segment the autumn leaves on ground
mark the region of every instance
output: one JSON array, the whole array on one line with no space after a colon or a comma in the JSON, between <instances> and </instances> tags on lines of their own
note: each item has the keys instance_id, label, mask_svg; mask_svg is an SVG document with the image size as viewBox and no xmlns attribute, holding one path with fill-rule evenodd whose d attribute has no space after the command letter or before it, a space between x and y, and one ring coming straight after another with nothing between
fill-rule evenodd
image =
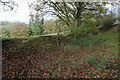
<instances>
[{"instance_id":1,"label":"autumn leaves on ground","mask_svg":"<svg viewBox=\"0 0 120 80\"><path fill-rule=\"evenodd\" d=\"M78 39L71 38L70 36L56 36L42 37L26 39L12 39L5 42L3 42L3 50L2 54L3 62L3 78L117 78L118 76L118 66L117 68L118 60L118 43L117 41L118 35L117 27L114 27L108 31L97 34L92 37L88 38Z\"/></svg>"}]
</instances>

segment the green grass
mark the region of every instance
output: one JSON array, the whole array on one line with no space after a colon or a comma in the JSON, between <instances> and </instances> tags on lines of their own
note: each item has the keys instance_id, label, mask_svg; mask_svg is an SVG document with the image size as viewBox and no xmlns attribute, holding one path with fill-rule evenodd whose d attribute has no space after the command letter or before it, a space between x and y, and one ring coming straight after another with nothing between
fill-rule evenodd
<instances>
[{"instance_id":1,"label":"green grass","mask_svg":"<svg viewBox=\"0 0 120 80\"><path fill-rule=\"evenodd\" d=\"M106 68L106 64L109 63L109 58L108 57L104 57L103 55L94 54L90 54L86 57L85 58L83 62L86 64L88 64L96 67L96 69L101 70L105 69Z\"/></svg>"},{"instance_id":2,"label":"green grass","mask_svg":"<svg viewBox=\"0 0 120 80\"><path fill-rule=\"evenodd\" d=\"M101 70L102 70L106 68L106 64L110 63L110 64L114 63L112 64L116 64L111 61L112 60L118 61L118 32L116 31L116 27L106 32L102 33L99 34L94 36L96 39L99 38L101 39L101 43L100 44L96 44L98 45L97 48L98 48L97 53L93 54L86 55L88 56L86 58L85 56L84 63L92 65L96 67L96 69ZM117 62L116 63L117 65Z\"/></svg>"}]
</instances>

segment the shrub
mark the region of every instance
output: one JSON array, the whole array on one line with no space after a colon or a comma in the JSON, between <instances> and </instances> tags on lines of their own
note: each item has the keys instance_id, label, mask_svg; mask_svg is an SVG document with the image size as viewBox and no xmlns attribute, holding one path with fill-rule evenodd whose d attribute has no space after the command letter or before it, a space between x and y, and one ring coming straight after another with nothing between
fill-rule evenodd
<instances>
[{"instance_id":1,"label":"shrub","mask_svg":"<svg viewBox=\"0 0 120 80\"><path fill-rule=\"evenodd\" d=\"M74 37L79 38L77 37L84 36L88 35L91 31L92 28L87 26L87 24L83 23L82 23L80 27L74 27L71 31L72 35L74 35Z\"/></svg>"},{"instance_id":2,"label":"shrub","mask_svg":"<svg viewBox=\"0 0 120 80\"><path fill-rule=\"evenodd\" d=\"M102 28L104 30L108 29L112 27L113 23L115 23L116 19L117 20L114 15L107 15L103 17L103 21L101 29Z\"/></svg>"},{"instance_id":3,"label":"shrub","mask_svg":"<svg viewBox=\"0 0 120 80\"><path fill-rule=\"evenodd\" d=\"M92 28L87 25L89 24L82 23L80 27L81 28L76 29L78 30L78 34L85 35L90 33L92 29Z\"/></svg>"},{"instance_id":4,"label":"shrub","mask_svg":"<svg viewBox=\"0 0 120 80\"><path fill-rule=\"evenodd\" d=\"M10 38L10 32L4 28L2 30L2 37L5 38Z\"/></svg>"},{"instance_id":5,"label":"shrub","mask_svg":"<svg viewBox=\"0 0 120 80\"><path fill-rule=\"evenodd\" d=\"M86 36L92 33L94 33L94 32L96 29L96 23L95 19L85 19L81 21L81 24L78 28L75 24L75 22L71 23L71 30L72 34L73 34L78 37L82 36Z\"/></svg>"},{"instance_id":6,"label":"shrub","mask_svg":"<svg viewBox=\"0 0 120 80\"><path fill-rule=\"evenodd\" d=\"M42 26L38 23L35 23L35 26L33 32L34 30L34 35L41 35L43 32L44 31Z\"/></svg>"},{"instance_id":7,"label":"shrub","mask_svg":"<svg viewBox=\"0 0 120 80\"><path fill-rule=\"evenodd\" d=\"M40 20L38 18L38 20L30 22L29 27L31 36L32 35L41 35L43 32L44 31L43 26L44 19Z\"/></svg>"}]
</instances>

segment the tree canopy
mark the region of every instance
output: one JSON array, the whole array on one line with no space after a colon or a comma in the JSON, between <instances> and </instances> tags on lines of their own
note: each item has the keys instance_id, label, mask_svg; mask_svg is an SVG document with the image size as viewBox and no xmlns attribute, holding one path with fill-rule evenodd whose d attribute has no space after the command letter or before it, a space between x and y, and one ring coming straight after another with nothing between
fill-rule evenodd
<instances>
[{"instance_id":1,"label":"tree canopy","mask_svg":"<svg viewBox=\"0 0 120 80\"><path fill-rule=\"evenodd\" d=\"M70 25L71 20L73 22L75 22L76 26L79 27L81 23L81 20L85 18L91 18L105 14L106 9L105 11L104 7L106 4L105 2L101 3L103 2L55 2L51 0L47 0L46 2L46 0L42 0L42 5L43 4L44 4L45 9L44 8L38 9L37 8L41 7L39 6L41 5L36 5L36 9L38 10L35 11L38 11L42 9L44 9L44 10L42 10L44 15L45 14L47 13L48 14L54 15L60 19L58 20L64 21L69 27ZM40 3L41 1L41 0L37 0L37 3ZM90 17L85 17L88 16Z\"/></svg>"}]
</instances>

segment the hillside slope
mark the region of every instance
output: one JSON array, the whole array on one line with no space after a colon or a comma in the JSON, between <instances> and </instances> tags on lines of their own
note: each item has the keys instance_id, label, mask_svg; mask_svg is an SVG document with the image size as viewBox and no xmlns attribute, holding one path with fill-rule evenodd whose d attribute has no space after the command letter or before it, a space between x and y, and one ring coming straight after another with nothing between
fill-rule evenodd
<instances>
[{"instance_id":1,"label":"hillside slope","mask_svg":"<svg viewBox=\"0 0 120 80\"><path fill-rule=\"evenodd\" d=\"M76 40L66 36L67 37L56 36L42 37L26 39L11 39L12 43L10 45L9 43L3 44L3 77L6 78L13 78L11 77L20 78L25 78L23 77L30 78L117 78L118 76L118 65L117 67L118 61L118 33L117 28L119 27L115 27L106 32L102 32L89 38L85 39Z\"/></svg>"}]
</instances>

